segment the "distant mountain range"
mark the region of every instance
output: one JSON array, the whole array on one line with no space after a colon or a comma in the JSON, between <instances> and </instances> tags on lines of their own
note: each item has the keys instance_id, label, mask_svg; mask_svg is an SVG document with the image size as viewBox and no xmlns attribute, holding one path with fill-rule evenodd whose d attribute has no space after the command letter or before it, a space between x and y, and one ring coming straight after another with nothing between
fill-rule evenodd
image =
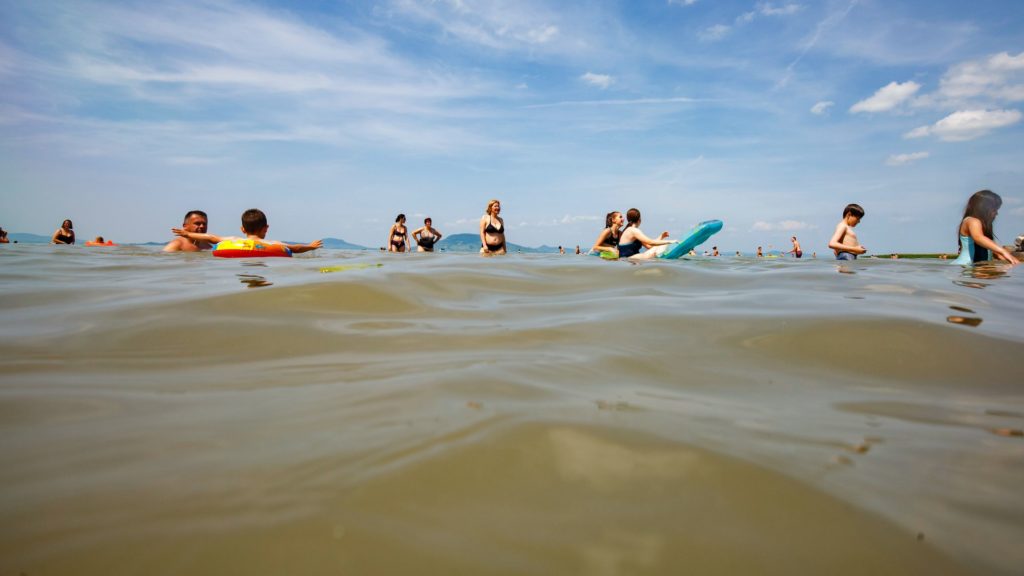
<instances>
[{"instance_id":1,"label":"distant mountain range","mask_svg":"<svg viewBox=\"0 0 1024 576\"><path fill-rule=\"evenodd\" d=\"M441 241L435 245L435 249L453 252L468 252L475 253L480 251L480 238L478 234L464 233L443 237ZM507 243L506 248L507 252L514 253L520 252L527 253L558 253L558 247L543 246L537 247L527 247L512 243Z\"/></svg>"}]
</instances>

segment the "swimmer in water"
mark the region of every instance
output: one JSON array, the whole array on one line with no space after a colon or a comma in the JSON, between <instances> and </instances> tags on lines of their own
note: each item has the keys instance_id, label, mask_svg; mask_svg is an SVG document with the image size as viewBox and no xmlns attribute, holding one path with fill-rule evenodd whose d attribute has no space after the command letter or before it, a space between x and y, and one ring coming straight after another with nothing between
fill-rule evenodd
<instances>
[{"instance_id":1,"label":"swimmer in water","mask_svg":"<svg viewBox=\"0 0 1024 576\"><path fill-rule=\"evenodd\" d=\"M60 228L56 230L51 239L51 244L58 244L71 245L75 244L75 233L73 229L73 222L69 219L65 219Z\"/></svg>"},{"instance_id":2,"label":"swimmer in water","mask_svg":"<svg viewBox=\"0 0 1024 576\"><path fill-rule=\"evenodd\" d=\"M833 235L829 242L828 247L833 249L837 260L856 260L857 256L865 253L867 249L860 245L856 234L853 229L859 224L865 213L862 207L857 204L849 204L844 208L843 218L837 225Z\"/></svg>"},{"instance_id":3,"label":"swimmer in water","mask_svg":"<svg viewBox=\"0 0 1024 576\"><path fill-rule=\"evenodd\" d=\"M668 246L675 242L668 240L668 232L663 232L658 239L653 239L645 235L639 228L641 221L641 213L637 208L632 208L627 211L626 216L627 223L620 236L618 249L620 258L643 259L655 258L666 250ZM642 248L647 251L641 252Z\"/></svg>"},{"instance_id":4,"label":"swimmer in water","mask_svg":"<svg viewBox=\"0 0 1024 576\"><path fill-rule=\"evenodd\" d=\"M424 226L413 231L412 234L417 243L417 252L433 252L435 244L441 240L442 234L437 230L432 227L432 219L428 217L424 221Z\"/></svg>"},{"instance_id":5,"label":"swimmer in water","mask_svg":"<svg viewBox=\"0 0 1024 576\"><path fill-rule=\"evenodd\" d=\"M322 240L317 240L308 244L292 244L271 240L266 240L265 236L269 228L266 216L261 210L253 208L245 211L241 218L241 231L246 235L246 239L257 240L266 245L279 245L287 248L294 254L311 251L322 247ZM200 240L216 244L225 240L238 240L238 237L222 236L206 233L198 233L172 227L172 233L191 240Z\"/></svg>"},{"instance_id":6,"label":"swimmer in water","mask_svg":"<svg viewBox=\"0 0 1024 576\"><path fill-rule=\"evenodd\" d=\"M621 233L621 228L624 220L623 216L620 212L614 211L606 214L606 226L599 235L591 249L591 252L600 253L605 252L613 254L617 257L619 256L618 246Z\"/></svg>"}]
</instances>

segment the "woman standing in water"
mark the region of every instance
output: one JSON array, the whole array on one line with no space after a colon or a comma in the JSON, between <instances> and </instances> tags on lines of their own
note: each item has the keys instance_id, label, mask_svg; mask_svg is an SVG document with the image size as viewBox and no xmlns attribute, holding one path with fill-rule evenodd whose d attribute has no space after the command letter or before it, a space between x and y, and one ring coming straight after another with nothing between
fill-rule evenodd
<instances>
[{"instance_id":1,"label":"woman standing in water","mask_svg":"<svg viewBox=\"0 0 1024 576\"><path fill-rule=\"evenodd\" d=\"M65 219L60 228L56 230L51 239L51 244L66 244L70 245L75 243L75 233L73 229L73 222L69 219Z\"/></svg>"},{"instance_id":2,"label":"woman standing in water","mask_svg":"<svg viewBox=\"0 0 1024 576\"><path fill-rule=\"evenodd\" d=\"M605 252L613 254L618 258L619 252L618 246L621 233L621 227L623 223L623 215L619 212L616 211L606 214L606 227L601 233L591 249L592 252L600 253Z\"/></svg>"},{"instance_id":3,"label":"woman standing in water","mask_svg":"<svg viewBox=\"0 0 1024 576\"><path fill-rule=\"evenodd\" d=\"M404 214L399 214L396 218L395 222L389 230L389 235L388 252L405 252L408 245L408 231L405 225L406 218Z\"/></svg>"},{"instance_id":4,"label":"woman standing in water","mask_svg":"<svg viewBox=\"0 0 1024 576\"><path fill-rule=\"evenodd\" d=\"M480 219L480 224L481 254L506 254L506 245L504 224L502 218L499 216L501 208L500 202L495 199L487 203L486 212Z\"/></svg>"},{"instance_id":5,"label":"woman standing in water","mask_svg":"<svg viewBox=\"0 0 1024 576\"><path fill-rule=\"evenodd\" d=\"M412 236L417 241L417 252L433 252L435 244L441 240L442 234L437 230L432 228L432 219L428 217L424 221L424 226L412 232Z\"/></svg>"},{"instance_id":6,"label":"woman standing in water","mask_svg":"<svg viewBox=\"0 0 1024 576\"><path fill-rule=\"evenodd\" d=\"M641 221L641 215L639 210L631 207L626 214L627 224L620 236L618 248L620 258L649 259L655 257L664 251L666 246L675 243L670 240L666 240L669 232L663 232L656 240L648 237L638 227ZM644 253L639 252L644 248L648 249Z\"/></svg>"},{"instance_id":7,"label":"woman standing in water","mask_svg":"<svg viewBox=\"0 0 1024 576\"><path fill-rule=\"evenodd\" d=\"M1020 263L1013 255L993 240L994 236L992 225L1002 203L1001 196L989 190L982 190L973 194L968 200L963 217L958 229L958 239L960 246L960 253L954 264L969 265L976 262L986 261L990 259L989 251L999 259L1015 264Z\"/></svg>"}]
</instances>

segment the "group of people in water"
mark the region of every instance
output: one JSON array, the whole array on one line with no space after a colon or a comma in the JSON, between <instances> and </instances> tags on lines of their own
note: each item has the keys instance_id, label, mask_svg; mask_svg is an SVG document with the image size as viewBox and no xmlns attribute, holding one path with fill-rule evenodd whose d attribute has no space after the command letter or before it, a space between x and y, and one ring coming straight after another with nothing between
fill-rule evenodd
<instances>
[{"instance_id":1,"label":"group of people in water","mask_svg":"<svg viewBox=\"0 0 1024 576\"><path fill-rule=\"evenodd\" d=\"M989 190L982 190L973 194L968 201L958 228L959 255L954 263L964 265L996 258L1011 264L1019 264L1019 257L994 241L993 223L1002 205L1001 196ZM605 226L591 248L592 252L612 257L636 260L656 258L676 241L669 239L669 232L663 232L654 239L640 230L641 212L632 207L624 213L614 211L607 214ZM176 237L163 247L165 252L183 252L207 250L228 237L208 233L208 217L204 211L194 210L187 213L180 228L171 228ZM837 260L853 260L868 251L860 242L854 229L864 217L865 210L858 204L849 204L844 209L842 217L828 243ZM479 222L480 254L497 255L506 254L505 224L500 215L501 205L497 199L488 202ZM269 227L265 214L256 208L243 212L241 229L248 239L257 239L266 244L281 245L296 253L319 249L322 245L321 239L308 244L292 244L265 239ZM388 232L387 252L412 251L405 214L399 214ZM431 252L444 235L432 225L432 218L426 217L422 226L411 233L418 252ZM67 218L51 237L52 244L75 244L75 234L72 221ZM786 253L800 259L804 254L797 238L792 236L793 249ZM0 243L7 243L7 232L0 228ZM99 237L88 244L112 244ZM759 246L757 256L764 256ZM717 245L713 255L718 255Z\"/></svg>"}]
</instances>

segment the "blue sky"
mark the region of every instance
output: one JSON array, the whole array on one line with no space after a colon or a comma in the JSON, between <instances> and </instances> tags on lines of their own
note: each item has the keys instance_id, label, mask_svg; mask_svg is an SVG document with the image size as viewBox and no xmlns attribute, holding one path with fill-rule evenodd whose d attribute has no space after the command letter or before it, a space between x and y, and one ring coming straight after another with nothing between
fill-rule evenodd
<instances>
[{"instance_id":1,"label":"blue sky","mask_svg":"<svg viewBox=\"0 0 1024 576\"><path fill-rule=\"evenodd\" d=\"M511 241L528 245L589 244L597 236L608 210L642 209L645 231L682 233L697 221L719 217L726 224L716 243L728 251L785 245L795 233L809 250L822 251L845 203L860 202L868 213L858 233L870 251L952 250L963 203L974 190L990 187L1005 198L995 231L1006 244L1024 230L1024 1L805 0L768 2L723 0L561 1L382 0L378 2L61 2L0 0L0 226L15 232L51 233L64 218L73 218L80 236L103 235L123 242L163 240L188 209L205 209L214 232L233 233L244 208L259 207L268 212L272 238L304 240L331 236L370 246L383 245L389 225L401 211L416 225L428 214L444 233L473 232L488 199L501 198Z\"/></svg>"}]
</instances>

